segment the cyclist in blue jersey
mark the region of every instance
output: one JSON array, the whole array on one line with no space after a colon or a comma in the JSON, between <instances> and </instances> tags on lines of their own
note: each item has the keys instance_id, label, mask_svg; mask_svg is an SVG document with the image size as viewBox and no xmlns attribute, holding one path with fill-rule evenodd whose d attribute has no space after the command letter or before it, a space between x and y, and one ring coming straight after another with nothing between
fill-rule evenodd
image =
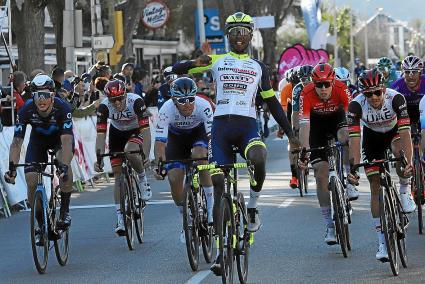
<instances>
[{"instance_id":1,"label":"cyclist in blue jersey","mask_svg":"<svg viewBox=\"0 0 425 284\"><path fill-rule=\"evenodd\" d=\"M237 146L241 155L253 163L255 171L254 177L257 182L257 186L251 186L249 202L247 206L249 223L248 230L255 233L260 227L261 223L258 215L257 204L266 174L265 166L266 158L266 147L259 137L256 120L255 99L258 88L265 102L268 106L272 115L288 136L292 148L300 148L300 143L295 137L287 118L270 84L269 72L265 64L247 55L248 48L253 36L253 20L250 15L238 12L226 18L225 31L228 38L231 51L225 54L217 55L202 55L195 60L179 62L173 66L173 71L177 74L197 73L210 70L216 82L217 105L214 116L211 135L212 139L210 146L210 161L219 164L228 164L233 162L233 146ZM220 256L219 255L211 269L216 275L221 275ZM221 195L215 195L215 201L219 201L224 188L224 182L222 186L217 186L214 191ZM216 211L218 204L214 204Z\"/></svg>"},{"instance_id":2,"label":"cyclist in blue jersey","mask_svg":"<svg viewBox=\"0 0 425 284\"><path fill-rule=\"evenodd\" d=\"M26 126L30 124L32 128L25 159L25 163L38 162L47 162L48 158L48 150L52 150L56 152L60 165L58 169L60 173L61 199L60 218L57 226L64 228L69 227L71 223L71 218L69 214L69 207L72 188L73 176L70 164L73 157L74 147L73 127L71 111L69 104L56 97L54 92L55 88L55 83L48 75L38 75L31 81L32 96L19 111L15 129L14 137L11 145L9 157L9 171L4 175L6 182L10 183L14 183L17 174L15 165L19 162L20 154L26 131ZM30 204L32 204L37 182L37 175L35 167L25 167L25 176L28 187L28 199Z\"/></svg>"},{"instance_id":3,"label":"cyclist in blue jersey","mask_svg":"<svg viewBox=\"0 0 425 284\"><path fill-rule=\"evenodd\" d=\"M386 87L390 87L399 77L396 71L393 67L392 61L387 57L383 57L381 58L380 58L376 66L379 71L383 74L385 82Z\"/></svg>"},{"instance_id":4,"label":"cyclist in blue jersey","mask_svg":"<svg viewBox=\"0 0 425 284\"><path fill-rule=\"evenodd\" d=\"M158 101L157 103L158 111L166 101L171 98L170 89L171 84L177 77L172 71L172 66L168 66L170 67L165 68L163 74L165 82L165 83L160 86L158 92Z\"/></svg>"},{"instance_id":5,"label":"cyclist in blue jersey","mask_svg":"<svg viewBox=\"0 0 425 284\"><path fill-rule=\"evenodd\" d=\"M422 74L423 70L423 62L417 56L411 55L405 58L402 63L402 67L404 76L393 83L391 87L393 89L404 95L407 105L407 109L410 120L412 131L413 133L417 129L420 117L419 110L419 103L425 93L425 75ZM417 208L411 194L411 190L409 186L410 182L410 179L400 180L400 197L403 208L406 213L411 213Z\"/></svg>"}]
</instances>

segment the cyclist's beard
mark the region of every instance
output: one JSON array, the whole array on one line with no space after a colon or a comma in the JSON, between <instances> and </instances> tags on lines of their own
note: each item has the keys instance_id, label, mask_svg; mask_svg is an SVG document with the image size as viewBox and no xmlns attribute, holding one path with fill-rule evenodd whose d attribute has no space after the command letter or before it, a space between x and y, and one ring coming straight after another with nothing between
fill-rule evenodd
<instances>
[{"instance_id":1,"label":"cyclist's beard","mask_svg":"<svg viewBox=\"0 0 425 284\"><path fill-rule=\"evenodd\" d=\"M123 100L123 101L115 103L113 105L116 110L120 112L124 111L126 107L126 100Z\"/></svg>"}]
</instances>

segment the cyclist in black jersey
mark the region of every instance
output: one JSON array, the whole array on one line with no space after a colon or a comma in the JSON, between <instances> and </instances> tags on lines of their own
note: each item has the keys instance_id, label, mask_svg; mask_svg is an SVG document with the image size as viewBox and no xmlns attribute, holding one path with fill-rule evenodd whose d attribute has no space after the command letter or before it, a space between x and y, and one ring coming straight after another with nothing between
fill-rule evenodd
<instances>
[{"instance_id":1,"label":"cyclist in black jersey","mask_svg":"<svg viewBox=\"0 0 425 284\"><path fill-rule=\"evenodd\" d=\"M52 150L57 153L57 157L60 163L58 170L60 174L61 198L60 219L57 225L66 228L71 224L71 218L69 214L69 207L72 188L73 176L70 164L73 157L74 147L73 125L72 121L71 110L69 104L56 97L54 92L55 88L55 83L48 75L38 75L31 81L32 96L19 111L13 140L11 145L9 157L9 171L4 175L6 182L14 184L17 173L15 165L19 162L20 153L26 131L26 126L29 124L32 128L25 159L25 163L38 162L47 162L48 157L47 150ZM35 167L25 167L25 176L28 187L28 200L31 205L37 182L37 175Z\"/></svg>"}]
</instances>

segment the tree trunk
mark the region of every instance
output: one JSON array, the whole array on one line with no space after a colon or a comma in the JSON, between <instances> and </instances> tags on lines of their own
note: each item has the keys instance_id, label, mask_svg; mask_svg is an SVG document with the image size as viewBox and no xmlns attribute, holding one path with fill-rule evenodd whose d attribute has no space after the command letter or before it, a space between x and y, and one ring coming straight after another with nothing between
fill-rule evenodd
<instances>
[{"instance_id":1,"label":"tree trunk","mask_svg":"<svg viewBox=\"0 0 425 284\"><path fill-rule=\"evenodd\" d=\"M270 28L266 29L260 29L261 34L263 41L263 49L264 53L263 62L268 65L271 69L275 69L276 61L276 55L277 37L276 28Z\"/></svg>"},{"instance_id":2,"label":"tree trunk","mask_svg":"<svg viewBox=\"0 0 425 284\"><path fill-rule=\"evenodd\" d=\"M35 69L44 69L45 65L44 64L45 60L44 53L44 37L45 33L44 28L44 10L45 6L42 1L27 0L21 5L17 6L16 0L12 0L11 6L12 8L12 24L14 28L15 35L18 48L19 59L18 64L18 69L23 71L28 75Z\"/></svg>"},{"instance_id":3,"label":"tree trunk","mask_svg":"<svg viewBox=\"0 0 425 284\"><path fill-rule=\"evenodd\" d=\"M56 55L57 65L64 69L65 69L66 65L66 50L63 46L63 11L65 7L65 0L50 0L47 5L47 7L53 26L55 35L56 43Z\"/></svg>"}]
</instances>

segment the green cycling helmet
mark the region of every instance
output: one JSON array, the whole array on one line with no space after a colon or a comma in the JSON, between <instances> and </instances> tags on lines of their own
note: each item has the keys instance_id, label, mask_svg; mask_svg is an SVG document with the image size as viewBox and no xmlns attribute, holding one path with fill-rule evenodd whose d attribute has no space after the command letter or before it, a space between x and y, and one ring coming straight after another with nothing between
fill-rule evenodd
<instances>
[{"instance_id":1,"label":"green cycling helmet","mask_svg":"<svg viewBox=\"0 0 425 284\"><path fill-rule=\"evenodd\" d=\"M231 28L236 27L246 27L250 29L252 31L254 28L254 23L252 17L242 12L237 12L234 14L227 17L225 24L225 32L227 33Z\"/></svg>"},{"instance_id":2,"label":"green cycling helmet","mask_svg":"<svg viewBox=\"0 0 425 284\"><path fill-rule=\"evenodd\" d=\"M377 67L380 68L386 67L390 69L392 65L392 61L387 57L381 57L378 61L377 63Z\"/></svg>"}]
</instances>

